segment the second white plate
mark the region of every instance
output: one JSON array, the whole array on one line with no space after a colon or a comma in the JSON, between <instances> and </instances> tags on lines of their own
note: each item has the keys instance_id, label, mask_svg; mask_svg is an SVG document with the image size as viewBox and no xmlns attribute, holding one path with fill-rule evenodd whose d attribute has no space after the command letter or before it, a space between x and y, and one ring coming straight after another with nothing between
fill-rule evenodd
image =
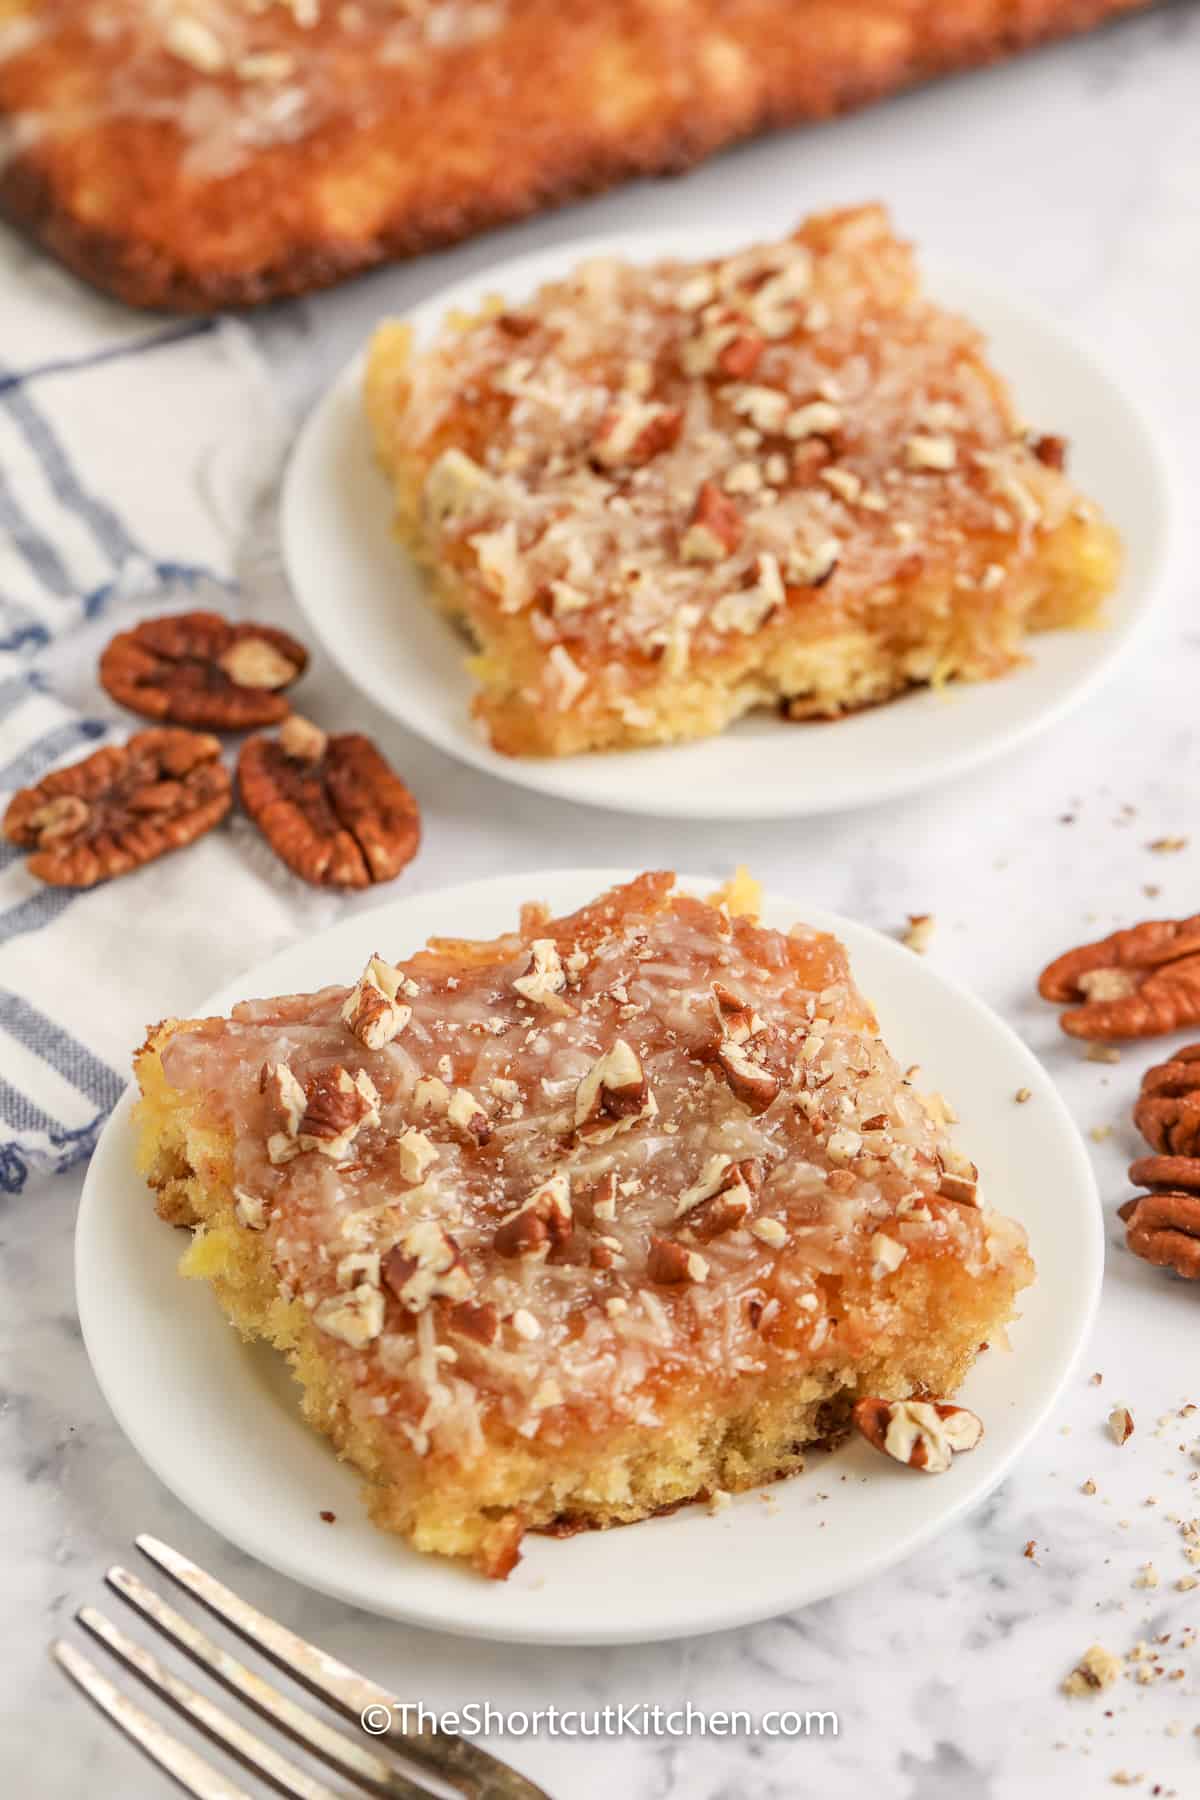
<instances>
[{"instance_id":1,"label":"second white plate","mask_svg":"<svg viewBox=\"0 0 1200 1800\"><path fill-rule=\"evenodd\" d=\"M1039 1277L1022 1299L1010 1354L996 1348L980 1359L961 1392L987 1425L982 1445L939 1478L916 1476L854 1440L790 1482L775 1485L771 1509L749 1493L716 1518L697 1505L639 1525L557 1541L533 1536L509 1581L495 1584L441 1559L423 1556L368 1523L354 1473L301 1420L298 1391L275 1352L241 1342L204 1284L177 1277L182 1235L154 1219L151 1197L134 1168L130 1096L119 1104L90 1165L78 1217L75 1264L79 1315L92 1367L118 1421L150 1467L201 1518L251 1555L299 1581L371 1612L460 1634L522 1642L596 1644L667 1638L730 1627L787 1611L862 1580L912 1552L985 1496L1010 1468L1051 1407L1087 1337L1099 1287L1104 1248L1099 1201L1085 1149L1048 1076L1006 1025L906 949L862 926L778 896L765 903L765 922L784 929L800 918L840 935L900 1063L920 1063L927 1086L950 1094L960 1115L959 1140L979 1164L988 1195L1027 1226ZM284 951L211 998L201 1013L222 1013L241 997L307 990L347 979L376 948L395 958L409 954L432 933L488 937L511 927L521 901L540 897L559 912L578 906L625 873L584 870L504 878L390 902Z\"/></svg>"},{"instance_id":2,"label":"second white plate","mask_svg":"<svg viewBox=\"0 0 1200 1800\"><path fill-rule=\"evenodd\" d=\"M320 402L299 437L284 484L281 524L284 556L297 599L329 655L355 685L387 712L443 750L504 780L581 803L658 816L748 819L813 815L883 801L964 772L1046 728L1083 700L1114 666L1149 607L1166 551L1168 483L1152 434L1124 390L1052 320L963 274L933 263L928 286L938 300L969 315L990 339L991 354L1033 420L1071 438L1073 475L1120 529L1127 549L1124 576L1101 631L1045 633L1031 642L1032 663L999 681L913 695L832 724L793 725L760 711L718 737L686 745L548 759L506 757L485 743L469 712L474 685L465 668L463 639L423 598L423 577L392 535L390 487L374 461L361 400L362 357L355 359ZM409 315L419 342L432 336L448 308L475 309L490 291L519 299L592 253L638 259L714 254L733 247L745 234L670 233L575 241L492 267L444 290Z\"/></svg>"}]
</instances>

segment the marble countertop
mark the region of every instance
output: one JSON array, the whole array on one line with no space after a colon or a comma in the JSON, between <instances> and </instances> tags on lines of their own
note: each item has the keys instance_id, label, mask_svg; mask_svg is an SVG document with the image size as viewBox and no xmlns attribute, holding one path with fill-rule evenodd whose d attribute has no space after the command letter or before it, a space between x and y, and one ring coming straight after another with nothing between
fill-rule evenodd
<instances>
[{"instance_id":1,"label":"marble countertop","mask_svg":"<svg viewBox=\"0 0 1200 1800\"><path fill-rule=\"evenodd\" d=\"M1156 624L1102 696L1032 748L932 794L847 817L719 829L581 813L458 766L388 725L379 729L426 807L427 847L408 880L427 889L484 874L575 863L676 865L722 876L744 861L770 886L895 932L911 911L937 916L929 958L1001 1012L1045 1061L1091 1143L1111 1242L1102 1306L1087 1359L1018 1471L973 1515L909 1562L843 1596L741 1631L660 1646L544 1652L419 1634L304 1592L225 1546L163 1490L115 1427L90 1375L74 1314L70 1247L79 1173L6 1200L0 1270L4 1400L0 1421L0 1514L3 1518L0 1764L7 1792L67 1800L84 1793L147 1800L168 1790L52 1671L43 1647L143 1529L179 1546L306 1636L433 1708L473 1699L508 1708L632 1703L837 1711L839 1735L785 1742L750 1736L492 1743L562 1800L822 1796L822 1800L1016 1800L1019 1795L1102 1794L1124 1773L1142 1794L1200 1794L1200 1650L1186 1645L1200 1608L1171 1511L1187 1516L1200 1472L1189 1422L1155 1423L1194 1399L1197 1294L1126 1255L1116 1216L1134 1143L1128 1108L1149 1049L1108 1064L1084 1060L1031 991L1034 974L1060 948L1141 916L1190 914L1200 903L1200 621L1196 609L1200 290L1199 11L1178 4L1011 66L903 98L854 119L739 150L679 182L644 185L260 317L250 327L299 411L380 316L483 262L584 232L695 221L736 203L749 233L783 228L810 206L883 196L906 232L1049 306L1124 374L1162 434L1183 497L1167 593ZM1064 1673L1095 1639L1120 1652L1162 1637L1163 1678L1074 1702L1058 1692ZM1104 1430L1115 1403L1131 1407L1138 1431L1120 1450ZM327 672L330 704L364 710ZM1152 840L1192 835L1176 854L1154 853ZM736 1582L736 1569L712 1566L703 1579ZM1144 1563L1158 1570L1158 1587L1135 1585Z\"/></svg>"}]
</instances>

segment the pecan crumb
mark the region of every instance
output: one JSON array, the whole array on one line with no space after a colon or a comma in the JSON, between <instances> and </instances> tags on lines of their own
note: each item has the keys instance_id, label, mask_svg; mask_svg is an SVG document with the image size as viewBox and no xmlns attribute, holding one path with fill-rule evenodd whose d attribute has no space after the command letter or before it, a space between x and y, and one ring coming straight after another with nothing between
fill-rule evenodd
<instances>
[{"instance_id":1,"label":"pecan crumb","mask_svg":"<svg viewBox=\"0 0 1200 1800\"><path fill-rule=\"evenodd\" d=\"M936 921L934 915L927 913L909 914L908 926L902 937L903 944L917 954L925 954L931 943L936 927Z\"/></svg>"},{"instance_id":2,"label":"pecan crumb","mask_svg":"<svg viewBox=\"0 0 1200 1800\"><path fill-rule=\"evenodd\" d=\"M1133 1418L1128 1408L1113 1408L1108 1417L1107 1423L1110 1435L1116 1444L1124 1445L1135 1430Z\"/></svg>"},{"instance_id":3,"label":"pecan crumb","mask_svg":"<svg viewBox=\"0 0 1200 1800\"><path fill-rule=\"evenodd\" d=\"M1123 1659L1098 1644L1094 1644L1086 1650L1076 1666L1062 1682L1062 1691L1071 1696L1081 1696L1108 1688L1117 1680L1123 1666Z\"/></svg>"}]
</instances>

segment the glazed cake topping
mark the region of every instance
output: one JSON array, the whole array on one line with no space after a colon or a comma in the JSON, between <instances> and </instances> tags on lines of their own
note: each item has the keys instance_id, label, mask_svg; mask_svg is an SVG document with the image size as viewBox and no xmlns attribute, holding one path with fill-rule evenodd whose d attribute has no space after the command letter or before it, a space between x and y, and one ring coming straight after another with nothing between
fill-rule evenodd
<instances>
[{"instance_id":1,"label":"glazed cake topping","mask_svg":"<svg viewBox=\"0 0 1200 1800\"><path fill-rule=\"evenodd\" d=\"M36 10L0 24L0 59L25 54L55 35L85 34L93 56L111 66L101 109L107 116L167 119L185 141L184 171L195 178L220 177L238 170L257 149L295 142L338 117L361 128L375 123L381 101L356 83L350 87L339 77L347 55L371 54L383 66L428 75L457 50L496 36L507 21L510 0L112 0L104 6L76 0L37 0ZM23 115L27 134L79 130L78 112L66 104L59 114Z\"/></svg>"},{"instance_id":2,"label":"glazed cake topping","mask_svg":"<svg viewBox=\"0 0 1200 1800\"><path fill-rule=\"evenodd\" d=\"M391 1418L420 1454L440 1445L470 1455L486 1417L528 1437L653 1420L660 1382L716 1384L863 1352L866 1340L896 1327L892 1272L950 1256L979 1272L1022 1256L1020 1229L976 1203L974 1172L883 1045L834 941L800 928L785 936L674 891L671 875L648 875L562 921L527 907L520 931L487 946L436 943L398 967L373 957L364 980L372 993L405 994L405 1027L374 1043L354 1027L362 983L289 1000L253 1002L173 1037L164 1051L165 1075L233 1129L238 1226L262 1234L283 1295L306 1308L336 1355L359 1356L353 1403Z\"/></svg>"},{"instance_id":3,"label":"glazed cake topping","mask_svg":"<svg viewBox=\"0 0 1200 1800\"><path fill-rule=\"evenodd\" d=\"M547 655L547 697L566 708L591 681L620 689L637 659L671 657L676 668L801 607L830 630L898 605L922 569L986 597L1031 559L1040 530L1058 526L1078 500L1074 490L1016 417L1002 382L986 368L975 329L921 296L908 249L891 238L882 209L869 207L809 222L792 238L707 264L639 267L604 258L585 263L523 304L453 324L407 366L396 437L416 455L431 447L422 503L440 555L478 580L472 605L525 616Z\"/></svg>"}]
</instances>

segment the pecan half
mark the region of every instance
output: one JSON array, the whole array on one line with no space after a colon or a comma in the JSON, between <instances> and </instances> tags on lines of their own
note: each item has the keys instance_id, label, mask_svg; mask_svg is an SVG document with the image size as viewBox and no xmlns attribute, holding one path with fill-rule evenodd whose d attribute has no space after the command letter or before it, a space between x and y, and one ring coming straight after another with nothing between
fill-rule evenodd
<instances>
[{"instance_id":1,"label":"pecan half","mask_svg":"<svg viewBox=\"0 0 1200 1800\"><path fill-rule=\"evenodd\" d=\"M1200 1158L1200 1045L1189 1045L1174 1054L1169 1062L1153 1066L1143 1076L1140 1095L1134 1109L1133 1121L1149 1144L1162 1158L1183 1159ZM1178 1174L1154 1177L1132 1176L1135 1180L1179 1180ZM1200 1183L1184 1179L1183 1185L1200 1187Z\"/></svg>"},{"instance_id":2,"label":"pecan half","mask_svg":"<svg viewBox=\"0 0 1200 1800\"><path fill-rule=\"evenodd\" d=\"M1166 1190L1135 1197L1118 1210L1126 1225L1126 1244L1133 1253L1157 1266L1169 1267L1185 1279L1200 1279L1200 1193Z\"/></svg>"},{"instance_id":3,"label":"pecan half","mask_svg":"<svg viewBox=\"0 0 1200 1800\"><path fill-rule=\"evenodd\" d=\"M855 1426L871 1445L899 1462L935 1475L950 1469L953 1455L973 1449L983 1437L983 1424L971 1410L940 1401L892 1400L866 1396L855 1404L852 1415Z\"/></svg>"},{"instance_id":4,"label":"pecan half","mask_svg":"<svg viewBox=\"0 0 1200 1800\"><path fill-rule=\"evenodd\" d=\"M164 729L136 733L124 746L108 746L14 794L4 815L3 834L12 842L33 852L26 864L33 875L50 885L86 887L136 869L164 854L190 844L216 825L231 807L231 777L220 761L220 745L214 737L182 730Z\"/></svg>"},{"instance_id":5,"label":"pecan half","mask_svg":"<svg viewBox=\"0 0 1200 1800\"><path fill-rule=\"evenodd\" d=\"M217 730L242 730L279 722L290 712L289 703L281 693L301 675L308 664L307 650L288 634L271 626L231 622L215 612L199 611L150 619L115 637L100 658L99 675L102 686L120 705L151 719Z\"/></svg>"},{"instance_id":6,"label":"pecan half","mask_svg":"<svg viewBox=\"0 0 1200 1800\"><path fill-rule=\"evenodd\" d=\"M302 879L316 885L356 889L394 878L416 853L420 840L420 814L415 798L367 737L354 732L327 737L303 720L289 719L278 738L252 737L243 745L238 762L238 782L244 807L282 861Z\"/></svg>"},{"instance_id":7,"label":"pecan half","mask_svg":"<svg viewBox=\"0 0 1200 1800\"><path fill-rule=\"evenodd\" d=\"M1200 914L1181 920L1147 921L1065 953L1046 967L1037 984L1043 998L1057 1002L1084 1001L1061 1015L1060 1024L1068 1034L1094 1042L1133 1039L1164 1034L1200 1022Z\"/></svg>"}]
</instances>

